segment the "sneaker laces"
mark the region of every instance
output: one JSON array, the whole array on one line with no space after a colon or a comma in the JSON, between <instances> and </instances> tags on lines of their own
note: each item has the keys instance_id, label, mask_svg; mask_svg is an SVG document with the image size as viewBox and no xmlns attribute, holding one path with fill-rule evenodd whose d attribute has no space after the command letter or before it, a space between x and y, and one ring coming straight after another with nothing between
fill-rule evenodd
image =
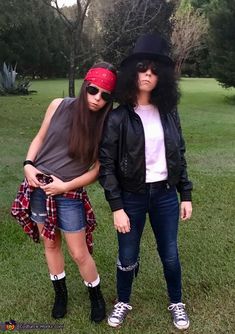
<instances>
[{"instance_id":1,"label":"sneaker laces","mask_svg":"<svg viewBox=\"0 0 235 334\"><path fill-rule=\"evenodd\" d=\"M173 312L175 316L178 320L187 320L187 315L185 311L185 304L181 303L177 303L177 304L172 303L168 308L168 310Z\"/></svg>"},{"instance_id":2,"label":"sneaker laces","mask_svg":"<svg viewBox=\"0 0 235 334\"><path fill-rule=\"evenodd\" d=\"M118 318L123 316L124 314L125 316L126 310L132 310L132 306L129 305L129 304L121 302L118 302L118 303L114 305L114 309L112 313L111 317L116 317Z\"/></svg>"}]
</instances>

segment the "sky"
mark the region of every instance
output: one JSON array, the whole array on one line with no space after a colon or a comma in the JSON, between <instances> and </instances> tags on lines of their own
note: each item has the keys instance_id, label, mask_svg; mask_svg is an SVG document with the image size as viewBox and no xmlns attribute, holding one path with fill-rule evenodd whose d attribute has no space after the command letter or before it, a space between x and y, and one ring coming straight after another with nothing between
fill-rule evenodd
<instances>
[{"instance_id":1,"label":"sky","mask_svg":"<svg viewBox=\"0 0 235 334\"><path fill-rule=\"evenodd\" d=\"M76 3L76 0L58 0L58 3L59 7L63 5L68 6L72 5Z\"/></svg>"}]
</instances>

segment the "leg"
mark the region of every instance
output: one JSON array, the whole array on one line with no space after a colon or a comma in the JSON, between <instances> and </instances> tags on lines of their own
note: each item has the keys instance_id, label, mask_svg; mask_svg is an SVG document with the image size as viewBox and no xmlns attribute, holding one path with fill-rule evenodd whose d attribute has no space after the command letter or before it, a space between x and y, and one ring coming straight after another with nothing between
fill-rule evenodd
<instances>
[{"instance_id":1,"label":"leg","mask_svg":"<svg viewBox=\"0 0 235 334\"><path fill-rule=\"evenodd\" d=\"M52 311L52 318L63 318L67 311L67 291L65 279L64 264L64 259L61 248L61 234L59 230L56 230L55 241L48 240L47 238L43 238L46 259L48 266L52 282L55 292L55 299ZM37 223L40 234L43 228L44 222L46 215L46 197L44 191L39 188L32 193L30 201L31 207L32 217Z\"/></svg>"},{"instance_id":2,"label":"leg","mask_svg":"<svg viewBox=\"0 0 235 334\"><path fill-rule=\"evenodd\" d=\"M146 209L146 196L142 195L124 192L123 195L124 209L130 220L131 230L127 234L117 232L119 248L119 254L117 262L117 289L118 301L115 305L113 310L108 318L108 324L113 327L117 327L121 325L128 313L132 308L129 304L134 273L138 270L138 260L141 236L145 225Z\"/></svg>"},{"instance_id":3,"label":"leg","mask_svg":"<svg viewBox=\"0 0 235 334\"><path fill-rule=\"evenodd\" d=\"M96 280L98 276L95 263L88 250L86 242L85 233L86 222L85 219L85 212L83 204L81 200L76 199L72 199L61 196L55 196L56 202L57 215L58 227L64 232L65 240L67 244L70 255L78 266L80 272L83 279L88 282L92 282Z\"/></svg>"},{"instance_id":4,"label":"leg","mask_svg":"<svg viewBox=\"0 0 235 334\"><path fill-rule=\"evenodd\" d=\"M98 274L95 263L87 248L85 236L85 232L83 229L83 231L72 233L67 232L64 234L65 238L70 254L74 261L78 266L81 275L84 281L91 282L95 281L97 279L98 275Z\"/></svg>"},{"instance_id":5,"label":"leg","mask_svg":"<svg viewBox=\"0 0 235 334\"><path fill-rule=\"evenodd\" d=\"M158 247L158 251L163 265L164 273L167 285L169 298L171 303L168 309L171 313L175 327L179 329L187 329L189 326L189 319L185 310L185 305L181 301L181 268L179 260L177 242L179 211L178 201L176 191L174 187L167 189L165 185L155 188L157 189L152 189L150 198L149 209L150 220L153 231L154 232Z\"/></svg>"},{"instance_id":6,"label":"leg","mask_svg":"<svg viewBox=\"0 0 235 334\"><path fill-rule=\"evenodd\" d=\"M100 289L100 280L95 263L87 248L85 233L85 214L83 204L80 200L69 199L60 196L56 198L56 202L58 215L58 227L64 231L65 239L71 256L77 265L85 284L88 288L91 304L91 321L99 322L105 318L105 302Z\"/></svg>"},{"instance_id":7,"label":"leg","mask_svg":"<svg viewBox=\"0 0 235 334\"><path fill-rule=\"evenodd\" d=\"M52 310L52 317L56 319L63 318L67 312L67 305L68 297L66 283L66 279L64 269L64 259L63 254L61 248L61 233L57 229L56 234L55 241L48 240L47 238L43 238L44 246L45 250L45 254L51 278L55 293L55 297L54 304ZM43 227L42 224L38 224L39 232L41 233Z\"/></svg>"},{"instance_id":8,"label":"leg","mask_svg":"<svg viewBox=\"0 0 235 334\"><path fill-rule=\"evenodd\" d=\"M141 238L145 223L146 213L146 196L132 193L123 192L124 209L128 216L130 220L131 229L129 233L125 233L125 234L117 232L118 239L119 251L117 263L117 287L118 301L126 303L129 303L134 273L138 266L138 259L139 255L140 243Z\"/></svg>"},{"instance_id":9,"label":"leg","mask_svg":"<svg viewBox=\"0 0 235 334\"><path fill-rule=\"evenodd\" d=\"M160 186L151 190L149 206L149 213L151 225L157 242L158 250L163 265L164 275L166 280L170 301L173 303L181 302L181 268L178 253L177 240L179 209L178 201L176 191L174 187L167 189L164 183Z\"/></svg>"},{"instance_id":10,"label":"leg","mask_svg":"<svg viewBox=\"0 0 235 334\"><path fill-rule=\"evenodd\" d=\"M86 243L85 236L85 231L74 233L65 233L65 237L68 247L70 253L73 259L78 266L81 275L83 279L85 284L88 288L91 305L91 309L90 320L97 323L101 321L105 318L106 314L106 308L104 299L100 289L100 279L96 267L95 263L88 250Z\"/></svg>"},{"instance_id":11,"label":"leg","mask_svg":"<svg viewBox=\"0 0 235 334\"><path fill-rule=\"evenodd\" d=\"M52 276L57 276L63 272L64 272L64 258L61 247L61 234L59 230L57 230L56 233L55 237L55 241L50 240L46 238L43 238L45 253L47 263L49 271ZM41 232L43 228L43 224L38 224L39 233L42 233Z\"/></svg>"},{"instance_id":12,"label":"leg","mask_svg":"<svg viewBox=\"0 0 235 334\"><path fill-rule=\"evenodd\" d=\"M55 241L52 241L46 238L43 238L46 260L48 265L49 271L51 275L57 275L61 274L64 270L64 259L63 254L61 248L61 235L59 230L56 231ZM30 201L31 211L31 217L37 224L40 234L41 234L47 213L46 210L46 196L44 191L40 188L36 188L31 195Z\"/></svg>"}]
</instances>

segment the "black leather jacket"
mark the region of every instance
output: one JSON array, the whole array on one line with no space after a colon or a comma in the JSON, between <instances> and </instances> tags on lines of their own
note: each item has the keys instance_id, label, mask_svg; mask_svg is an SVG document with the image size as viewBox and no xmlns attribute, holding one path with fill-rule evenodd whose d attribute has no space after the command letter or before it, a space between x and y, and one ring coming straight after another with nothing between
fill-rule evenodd
<instances>
[{"instance_id":1,"label":"black leather jacket","mask_svg":"<svg viewBox=\"0 0 235 334\"><path fill-rule=\"evenodd\" d=\"M99 159L101 164L99 180L105 191L106 198L109 203L112 210L113 211L123 208L122 197L122 190L130 192L143 193L146 191L145 182L146 171L145 160L145 143L143 126L140 118L131 106L120 106L108 114L105 125L99 153ZM185 150L185 146L181 130L180 122L177 110L176 108L170 112L164 114L160 112L160 116L164 133L166 156L168 175L167 183L170 185L176 185L178 192L180 193L181 201L191 201L191 196L192 184L188 179L186 168L186 161L184 156Z\"/></svg>"}]
</instances>

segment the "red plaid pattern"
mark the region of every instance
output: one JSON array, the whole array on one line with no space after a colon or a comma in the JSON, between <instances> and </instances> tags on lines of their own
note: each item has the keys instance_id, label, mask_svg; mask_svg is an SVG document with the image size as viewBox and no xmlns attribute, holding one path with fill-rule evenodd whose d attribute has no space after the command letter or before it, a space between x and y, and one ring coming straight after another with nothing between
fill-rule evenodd
<instances>
[{"instance_id":1,"label":"red plaid pattern","mask_svg":"<svg viewBox=\"0 0 235 334\"><path fill-rule=\"evenodd\" d=\"M39 232L36 223L31 219L30 202L30 195L34 188L29 185L26 179L24 179L20 186L15 199L13 202L11 209L11 213L12 215L22 227L25 233L29 235L35 242L39 242ZM86 217L86 240L88 248L91 254L93 250L93 238L92 233L97 225L94 213L89 199L86 190L83 188L78 189L78 190L65 193L62 195L68 198L78 199L82 200L84 205ZM56 209L56 204L54 199L52 196L48 196L46 201L47 215L42 233L42 236L47 238L51 240L55 240L55 234L57 222Z\"/></svg>"}]
</instances>

